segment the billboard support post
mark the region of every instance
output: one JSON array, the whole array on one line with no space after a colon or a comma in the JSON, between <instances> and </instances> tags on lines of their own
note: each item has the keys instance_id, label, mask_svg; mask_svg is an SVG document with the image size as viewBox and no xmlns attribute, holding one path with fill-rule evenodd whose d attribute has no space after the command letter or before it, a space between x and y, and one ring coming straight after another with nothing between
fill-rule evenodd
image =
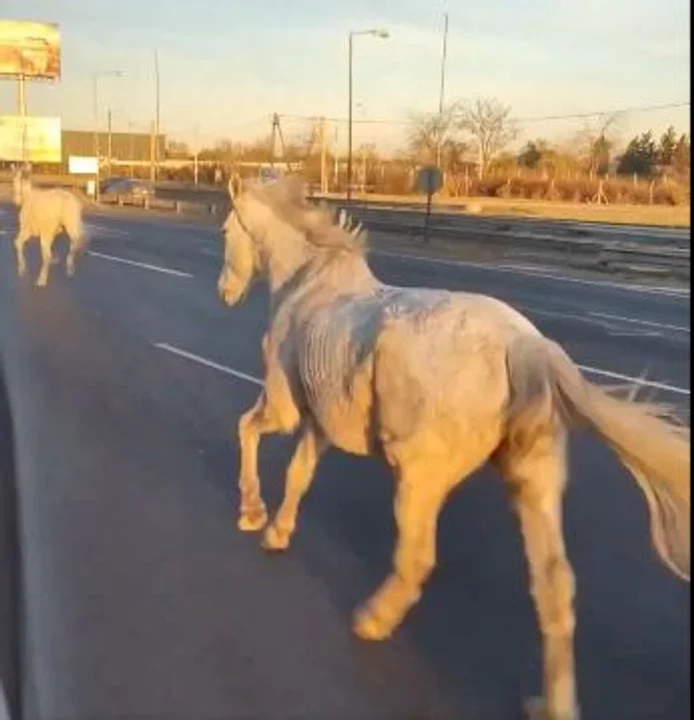
<instances>
[{"instance_id":1,"label":"billboard support post","mask_svg":"<svg viewBox=\"0 0 694 720\"><path fill-rule=\"evenodd\" d=\"M26 137L27 133L26 120L27 111L26 104L26 93L25 78L23 74L19 74L18 79L18 109L22 124L22 137L21 141L22 149L22 164L26 164L27 157L26 156Z\"/></svg>"},{"instance_id":2,"label":"billboard support post","mask_svg":"<svg viewBox=\"0 0 694 720\"><path fill-rule=\"evenodd\" d=\"M18 75L18 108L20 116L25 117L26 115L26 99L25 78L23 74Z\"/></svg>"}]
</instances>

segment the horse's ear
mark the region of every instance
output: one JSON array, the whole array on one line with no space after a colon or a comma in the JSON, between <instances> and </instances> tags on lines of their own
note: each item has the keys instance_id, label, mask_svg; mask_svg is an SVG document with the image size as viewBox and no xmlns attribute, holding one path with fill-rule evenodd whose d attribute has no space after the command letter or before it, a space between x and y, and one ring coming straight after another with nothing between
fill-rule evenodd
<instances>
[{"instance_id":1,"label":"horse's ear","mask_svg":"<svg viewBox=\"0 0 694 720\"><path fill-rule=\"evenodd\" d=\"M242 184L241 177L237 173L231 174L228 184L228 190L230 198L232 202L236 200L240 194L242 189Z\"/></svg>"}]
</instances>

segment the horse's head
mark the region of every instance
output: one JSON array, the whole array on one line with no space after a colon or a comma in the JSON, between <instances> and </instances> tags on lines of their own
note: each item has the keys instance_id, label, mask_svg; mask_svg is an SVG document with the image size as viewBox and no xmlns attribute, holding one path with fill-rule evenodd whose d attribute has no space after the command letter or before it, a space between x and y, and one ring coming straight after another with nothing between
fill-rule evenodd
<instances>
[{"instance_id":1,"label":"horse's head","mask_svg":"<svg viewBox=\"0 0 694 720\"><path fill-rule=\"evenodd\" d=\"M284 217L287 208L299 208L305 204L304 185L298 178L285 177L271 185L245 184L237 176L229 180L228 188L232 207L223 226L224 240L224 262L218 281L218 291L222 299L229 305L234 305L242 299L256 278L266 274L272 257L289 249L293 241L303 243L303 234Z\"/></svg>"},{"instance_id":2,"label":"horse's head","mask_svg":"<svg viewBox=\"0 0 694 720\"><path fill-rule=\"evenodd\" d=\"M218 293L227 305L233 305L242 299L260 271L258 247L252 229L257 220L257 211L256 204L238 176L232 176L227 185L231 202L231 209L223 225L224 244L224 261L218 281Z\"/></svg>"}]
</instances>

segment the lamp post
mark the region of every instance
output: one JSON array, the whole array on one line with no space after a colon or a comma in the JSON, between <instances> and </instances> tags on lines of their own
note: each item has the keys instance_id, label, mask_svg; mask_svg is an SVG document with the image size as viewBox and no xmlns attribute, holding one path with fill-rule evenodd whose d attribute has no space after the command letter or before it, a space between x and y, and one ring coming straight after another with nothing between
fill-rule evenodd
<instances>
[{"instance_id":1,"label":"lamp post","mask_svg":"<svg viewBox=\"0 0 694 720\"><path fill-rule=\"evenodd\" d=\"M369 35L383 39L387 39L389 35L388 31L384 29L366 29L368 30L350 31L348 37L348 146L347 169L347 201L351 201L352 171L353 129L353 45L354 37L362 35Z\"/></svg>"},{"instance_id":2,"label":"lamp post","mask_svg":"<svg viewBox=\"0 0 694 720\"><path fill-rule=\"evenodd\" d=\"M98 80L105 77L122 77L123 72L119 70L107 70L105 71L95 72L92 77L93 106L94 116L94 151L96 163L95 182L95 200L99 202L99 156L100 152L99 147L99 119L98 96Z\"/></svg>"}]
</instances>

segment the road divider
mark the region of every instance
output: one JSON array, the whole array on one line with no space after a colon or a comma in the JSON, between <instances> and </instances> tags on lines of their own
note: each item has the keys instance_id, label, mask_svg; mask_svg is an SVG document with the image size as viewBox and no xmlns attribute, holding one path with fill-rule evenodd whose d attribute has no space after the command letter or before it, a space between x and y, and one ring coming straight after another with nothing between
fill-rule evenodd
<instances>
[{"instance_id":1,"label":"road divider","mask_svg":"<svg viewBox=\"0 0 694 720\"><path fill-rule=\"evenodd\" d=\"M553 263L605 272L659 276L690 281L690 237L689 232L675 229L619 227L585 223L510 220L434 213L429 222L429 243L423 240L424 215L421 210L397 209L346 204L332 200L324 200L336 210L345 209L368 230L389 235L397 234L409 246L421 246L423 251L444 247L448 253L459 251L472 252L496 261L531 257L552 259ZM229 206L221 191L218 198L213 192L200 195L207 200L186 200L173 197L149 197L117 196L108 204L118 207L131 206L189 216L223 217ZM195 190L187 194L194 199Z\"/></svg>"}]
</instances>

